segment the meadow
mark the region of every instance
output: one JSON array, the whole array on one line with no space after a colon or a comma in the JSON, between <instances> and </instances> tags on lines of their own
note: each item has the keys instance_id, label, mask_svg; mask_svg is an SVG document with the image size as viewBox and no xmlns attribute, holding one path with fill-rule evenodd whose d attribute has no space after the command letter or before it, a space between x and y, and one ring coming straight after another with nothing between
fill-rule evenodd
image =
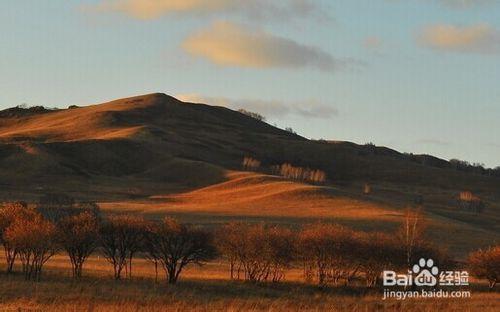
<instances>
[{"instance_id":1,"label":"meadow","mask_svg":"<svg viewBox=\"0 0 500 312\"><path fill-rule=\"evenodd\" d=\"M368 288L354 284L350 287L334 286L321 288L304 282L299 267L289 271L282 283L253 283L229 280L228 264L222 261L213 261L201 267L195 266L188 267L177 284L168 286L161 271L156 283L153 265L144 259L134 260L132 279L114 281L112 267L97 255L91 257L86 263L82 279L78 281L73 280L68 258L60 253L49 260L44 269L43 277L40 282L25 281L20 274L8 275L0 274L0 311L7 311L199 311L383 311L497 311L500 306L500 291L489 292L486 285L480 281L476 281L470 286L472 298L454 299L397 300L393 299L382 300L382 288Z\"/></svg>"}]
</instances>

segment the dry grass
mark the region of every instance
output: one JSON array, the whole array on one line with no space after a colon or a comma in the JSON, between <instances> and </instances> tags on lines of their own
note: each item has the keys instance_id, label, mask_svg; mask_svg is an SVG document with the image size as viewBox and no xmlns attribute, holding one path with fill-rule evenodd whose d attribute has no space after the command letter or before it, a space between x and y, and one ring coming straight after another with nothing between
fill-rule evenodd
<instances>
[{"instance_id":1,"label":"dry grass","mask_svg":"<svg viewBox=\"0 0 500 312\"><path fill-rule=\"evenodd\" d=\"M42 282L36 283L23 281L21 276L10 276L0 275L0 311L7 311L208 311L403 311L497 311L500 306L500 292L487 293L483 285L475 286L471 298L465 299L387 300L383 302L381 289L368 290L363 287L319 289L315 286L302 283L299 270L294 270L289 274L286 282L278 284L252 284L227 280L227 264L218 262L211 263L201 269L196 267L189 268L177 285L167 285L162 279L159 284L154 282L153 266L143 260L136 260L134 267L133 280L113 281L111 267L96 257L92 257L86 267L83 280L76 282L70 279L69 263L65 256L59 255L48 262Z\"/></svg>"},{"instance_id":2,"label":"dry grass","mask_svg":"<svg viewBox=\"0 0 500 312\"><path fill-rule=\"evenodd\" d=\"M269 222L295 226L320 220L339 223L359 230L394 231L402 219L406 208L406 202L398 203L398 195L387 191L388 185L382 191L376 190L373 195L367 196L361 195L361 187L342 188L327 186L315 186L286 180L280 177L248 172L237 172L233 171L226 174L226 181L189 192L173 195L157 195L145 200L109 202L101 203L101 207L108 212L133 212L148 215L153 218L160 218L166 215L172 215L185 222L212 224L234 220L250 222ZM436 213L431 209L427 209L426 214L430 225L429 232L430 239L447 249L451 254L462 258L471 251L483 246L487 246L500 239L498 231L487 230L473 224L445 217Z\"/></svg>"},{"instance_id":3,"label":"dry grass","mask_svg":"<svg viewBox=\"0 0 500 312\"><path fill-rule=\"evenodd\" d=\"M154 201L147 201L142 203L144 212L150 213L167 212L200 213L249 216L306 218L313 216L317 218L332 217L347 218L396 220L400 216L400 212L390 208L376 203L350 198L330 187L321 187L288 181L279 177L253 173L231 172L227 176L227 181L190 192L177 195L151 197ZM135 210L141 208L141 202L125 202L120 204L116 203L102 203L103 209L130 209Z\"/></svg>"}]
</instances>

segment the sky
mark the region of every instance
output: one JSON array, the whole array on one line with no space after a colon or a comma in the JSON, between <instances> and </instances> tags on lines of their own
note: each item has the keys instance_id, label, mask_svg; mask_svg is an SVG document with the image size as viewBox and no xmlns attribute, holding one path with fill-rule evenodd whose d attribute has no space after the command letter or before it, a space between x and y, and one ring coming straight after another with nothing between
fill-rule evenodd
<instances>
[{"instance_id":1,"label":"sky","mask_svg":"<svg viewBox=\"0 0 500 312\"><path fill-rule=\"evenodd\" d=\"M184 100L258 112L265 116L269 123L292 128L301 135L314 139L345 140L363 144L369 142L406 152L431 154L446 159L456 158L484 164L488 167L500 166L500 0L145 0L0 0L0 109L23 104L63 108L72 105L88 105L140 94L163 92Z\"/></svg>"}]
</instances>

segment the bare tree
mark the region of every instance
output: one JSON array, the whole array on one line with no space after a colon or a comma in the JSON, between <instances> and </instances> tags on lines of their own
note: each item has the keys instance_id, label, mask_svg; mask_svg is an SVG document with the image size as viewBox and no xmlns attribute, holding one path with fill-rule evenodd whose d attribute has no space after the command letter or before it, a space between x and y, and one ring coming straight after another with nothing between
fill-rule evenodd
<instances>
[{"instance_id":1,"label":"bare tree","mask_svg":"<svg viewBox=\"0 0 500 312\"><path fill-rule=\"evenodd\" d=\"M367 287L372 287L376 285L383 270L388 267L399 268L402 264L406 264L405 257L402 256L400 243L391 235L385 233L374 232L370 233L365 233L361 234L361 247L358 254L360 263L364 273Z\"/></svg>"},{"instance_id":2,"label":"bare tree","mask_svg":"<svg viewBox=\"0 0 500 312\"><path fill-rule=\"evenodd\" d=\"M153 243L153 247L159 256L159 260L166 274L168 283L172 284L176 283L184 267L192 263L200 265L206 261L212 259L215 255L215 249L212 244L212 237L210 233L190 226L180 224L175 220L171 218L166 218L159 226L152 228L153 232L148 234L154 236Z\"/></svg>"},{"instance_id":3,"label":"bare tree","mask_svg":"<svg viewBox=\"0 0 500 312\"><path fill-rule=\"evenodd\" d=\"M159 230L159 224L151 222L145 225L144 242L143 240L142 250L145 254L145 258L152 262L155 268L155 282L158 282L158 268L161 259L161 255L157 248L159 244L159 239L160 239L158 234Z\"/></svg>"},{"instance_id":4,"label":"bare tree","mask_svg":"<svg viewBox=\"0 0 500 312\"><path fill-rule=\"evenodd\" d=\"M115 279L121 279L123 268L127 269L128 264L129 276L131 276L132 261L133 255L141 249L142 234L144 222L143 219L135 216L127 215L123 215L121 216L111 216L102 222L99 233L101 245L104 255L108 262L113 265Z\"/></svg>"},{"instance_id":5,"label":"bare tree","mask_svg":"<svg viewBox=\"0 0 500 312\"><path fill-rule=\"evenodd\" d=\"M253 282L257 282L271 280L275 282L282 280L284 278L286 269L290 267L291 263L294 259L295 252L294 235L290 230L278 227L266 227L262 224L253 225L249 225L241 223L230 223L220 228L217 232L216 239L217 246L221 254L225 256L228 260L230 265L230 275L231 279L240 278L240 273L243 269L245 279Z\"/></svg>"},{"instance_id":6,"label":"bare tree","mask_svg":"<svg viewBox=\"0 0 500 312\"><path fill-rule=\"evenodd\" d=\"M243 169L250 170L256 170L260 167L261 163L262 162L258 160L251 157L245 156L243 160L242 165Z\"/></svg>"},{"instance_id":7,"label":"bare tree","mask_svg":"<svg viewBox=\"0 0 500 312\"><path fill-rule=\"evenodd\" d=\"M41 276L43 266L49 258L53 256L58 249L56 237L56 228L54 224L49 221L44 219L40 214L34 214L26 218L16 218L12 224L6 230L5 236L8 243L17 250L23 266L23 271L27 280L31 279L39 281Z\"/></svg>"},{"instance_id":8,"label":"bare tree","mask_svg":"<svg viewBox=\"0 0 500 312\"><path fill-rule=\"evenodd\" d=\"M295 259L296 250L295 235L291 230L281 227L272 227L266 230L266 239L267 247L266 256L270 264L270 270L272 281L277 282L284 279L286 270L290 268L291 264Z\"/></svg>"},{"instance_id":9,"label":"bare tree","mask_svg":"<svg viewBox=\"0 0 500 312\"><path fill-rule=\"evenodd\" d=\"M324 171L294 166L288 163L285 163L280 166L272 166L271 171L277 173L286 178L294 180L303 181L321 184L326 181L326 175Z\"/></svg>"},{"instance_id":10,"label":"bare tree","mask_svg":"<svg viewBox=\"0 0 500 312\"><path fill-rule=\"evenodd\" d=\"M405 251L407 268L410 268L414 261L414 252L417 247L426 243L424 235L427 225L423 213L419 210L415 210L407 209L402 223L397 235Z\"/></svg>"},{"instance_id":11,"label":"bare tree","mask_svg":"<svg viewBox=\"0 0 500 312\"><path fill-rule=\"evenodd\" d=\"M230 278L232 279L239 278L240 266L236 267L243 252L242 251L243 244L240 242L244 239L245 235L246 226L241 223L232 222L227 224L226 224L217 229L215 237L216 246L219 252L229 261L230 269Z\"/></svg>"},{"instance_id":12,"label":"bare tree","mask_svg":"<svg viewBox=\"0 0 500 312\"><path fill-rule=\"evenodd\" d=\"M341 277L350 278L353 273L347 274L348 267L345 263L351 263L353 254L358 248L355 233L351 230L339 225L319 223L305 226L299 234L298 241L298 251L304 267L304 274L307 280L311 280L315 276L320 287L330 282L336 283ZM357 272L359 264L352 269ZM352 267L349 266L349 272Z\"/></svg>"},{"instance_id":13,"label":"bare tree","mask_svg":"<svg viewBox=\"0 0 500 312\"><path fill-rule=\"evenodd\" d=\"M23 202L14 202L12 203L4 203L0 209L0 242L4 246L5 258L7 263L6 270L7 273L11 273L13 270L13 266L18 253L16 246L11 244L6 238L5 236L7 228L18 218L23 218L27 219L30 214L34 214L34 211L27 208L27 204Z\"/></svg>"},{"instance_id":14,"label":"bare tree","mask_svg":"<svg viewBox=\"0 0 500 312\"><path fill-rule=\"evenodd\" d=\"M85 261L95 249L98 245L98 217L93 213L87 211L74 216L70 216L63 219L58 223L58 239L62 247L67 253L70 259L72 267L72 273L74 278L80 278L82 274L83 265Z\"/></svg>"}]
</instances>

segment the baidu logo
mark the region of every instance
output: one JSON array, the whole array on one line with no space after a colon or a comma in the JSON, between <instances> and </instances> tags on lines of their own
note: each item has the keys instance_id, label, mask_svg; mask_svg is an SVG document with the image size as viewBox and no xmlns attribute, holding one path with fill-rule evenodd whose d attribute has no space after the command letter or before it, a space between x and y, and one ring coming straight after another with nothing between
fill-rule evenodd
<instances>
[{"instance_id":1,"label":"baidu logo","mask_svg":"<svg viewBox=\"0 0 500 312\"><path fill-rule=\"evenodd\" d=\"M431 287L439 285L442 286L461 286L468 285L468 271L441 271L435 264L434 260L429 258L430 259L421 258L408 272L407 274L399 274L394 271L383 271L383 286L411 286L413 285L421 287L429 286Z\"/></svg>"},{"instance_id":2,"label":"baidu logo","mask_svg":"<svg viewBox=\"0 0 500 312\"><path fill-rule=\"evenodd\" d=\"M434 266L434 261L431 259L427 259L421 258L418 263L413 266L412 271L415 276L414 281L416 286L433 286L437 285L437 281L439 270L437 266Z\"/></svg>"},{"instance_id":3,"label":"baidu logo","mask_svg":"<svg viewBox=\"0 0 500 312\"><path fill-rule=\"evenodd\" d=\"M407 298L438 298L459 297L470 298L470 291L464 290L459 290L455 291L447 290L446 286L465 286L469 285L468 280L469 276L467 271L452 271L440 270L433 259L420 258L418 262L411 267L406 274L402 274L389 270L383 271L383 286L397 286L394 288L384 288L383 300L390 298L395 298L398 300L404 300ZM401 290L397 288L398 286L402 286L406 289L407 286L417 286L422 288L418 290Z\"/></svg>"}]
</instances>

